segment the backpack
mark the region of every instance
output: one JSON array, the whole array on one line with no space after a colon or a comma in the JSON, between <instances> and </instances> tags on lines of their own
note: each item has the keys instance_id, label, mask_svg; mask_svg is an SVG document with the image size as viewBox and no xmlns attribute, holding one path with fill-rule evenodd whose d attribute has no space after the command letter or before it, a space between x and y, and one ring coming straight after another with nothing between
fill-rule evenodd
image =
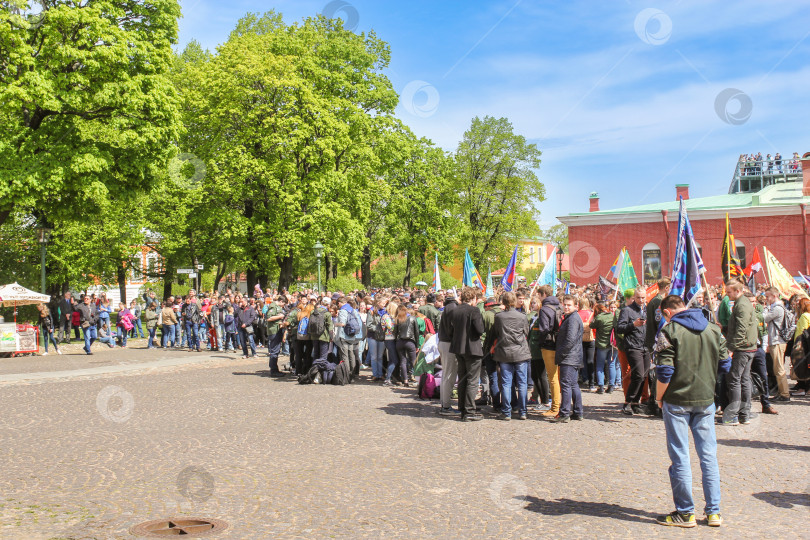
<instances>
[{"instance_id":1,"label":"backpack","mask_svg":"<svg viewBox=\"0 0 810 540\"><path fill-rule=\"evenodd\" d=\"M796 317L794 313L783 306L782 308L784 313L782 326L779 328L778 333L781 339L786 342L793 338L796 328Z\"/></svg>"},{"instance_id":2,"label":"backpack","mask_svg":"<svg viewBox=\"0 0 810 540\"><path fill-rule=\"evenodd\" d=\"M423 373L420 377L417 389L418 396L423 399L433 399L435 395L437 384L434 375L430 373Z\"/></svg>"},{"instance_id":3,"label":"backpack","mask_svg":"<svg viewBox=\"0 0 810 540\"><path fill-rule=\"evenodd\" d=\"M357 311L353 309L347 315L347 320L344 327L344 334L348 337L353 337L358 336L361 332L362 326L362 322Z\"/></svg>"},{"instance_id":4,"label":"backpack","mask_svg":"<svg viewBox=\"0 0 810 540\"><path fill-rule=\"evenodd\" d=\"M325 311L319 308L315 308L312 312L309 317L307 332L309 336L317 340L323 333L325 329Z\"/></svg>"},{"instance_id":5,"label":"backpack","mask_svg":"<svg viewBox=\"0 0 810 540\"><path fill-rule=\"evenodd\" d=\"M316 366L312 366L307 373L298 376L298 384L311 384L319 382L320 378L320 369Z\"/></svg>"},{"instance_id":6,"label":"backpack","mask_svg":"<svg viewBox=\"0 0 810 540\"><path fill-rule=\"evenodd\" d=\"M351 375L349 367L347 362L340 362L337 366L334 372L331 382L334 385L338 385L342 386L350 384L351 380Z\"/></svg>"},{"instance_id":7,"label":"backpack","mask_svg":"<svg viewBox=\"0 0 810 540\"><path fill-rule=\"evenodd\" d=\"M191 322L195 324L199 322L199 312L196 304L189 303L186 307L185 312L186 320Z\"/></svg>"},{"instance_id":8,"label":"backpack","mask_svg":"<svg viewBox=\"0 0 810 540\"><path fill-rule=\"evenodd\" d=\"M546 343L556 344L556 338L560 328L561 323L563 319L564 313L561 306L555 306L554 311L554 319L552 329L546 338Z\"/></svg>"},{"instance_id":9,"label":"backpack","mask_svg":"<svg viewBox=\"0 0 810 540\"><path fill-rule=\"evenodd\" d=\"M298 322L297 331L297 335L303 337L307 336L308 334L309 317L304 317Z\"/></svg>"}]
</instances>

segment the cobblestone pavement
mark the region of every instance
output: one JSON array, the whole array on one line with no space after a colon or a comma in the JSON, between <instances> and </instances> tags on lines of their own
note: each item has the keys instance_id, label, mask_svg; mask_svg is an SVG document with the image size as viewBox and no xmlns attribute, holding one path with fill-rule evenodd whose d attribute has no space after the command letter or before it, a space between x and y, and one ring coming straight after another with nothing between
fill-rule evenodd
<instances>
[{"instance_id":1,"label":"cobblestone pavement","mask_svg":"<svg viewBox=\"0 0 810 540\"><path fill-rule=\"evenodd\" d=\"M470 424L436 416L437 403L416 400L412 389L382 387L365 381L347 387L298 385L290 378L270 379L265 359L240 360L213 355L208 362L121 373L104 373L39 381L11 381L0 385L0 539L81 539L134 538L128 529L141 521L182 516L219 518L230 526L215 538L524 538L641 537L807 538L810 519L808 421L810 399L780 406L780 416L756 417L751 425L718 431L725 526L717 531L701 524L696 531L671 530L651 523L655 516L672 510L663 427L660 420L619 415L619 395L585 394L586 421L554 426L533 413L528 421L499 422L492 417ZM702 509L702 491L695 489L696 506ZM700 475L693 455L694 479Z\"/></svg>"}]
</instances>

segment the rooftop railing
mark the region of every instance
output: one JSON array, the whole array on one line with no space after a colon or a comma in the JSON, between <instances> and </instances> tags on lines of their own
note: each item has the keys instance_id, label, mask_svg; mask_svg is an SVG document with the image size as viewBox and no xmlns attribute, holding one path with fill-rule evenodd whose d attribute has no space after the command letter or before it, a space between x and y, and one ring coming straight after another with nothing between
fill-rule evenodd
<instances>
[{"instance_id":1,"label":"rooftop railing","mask_svg":"<svg viewBox=\"0 0 810 540\"><path fill-rule=\"evenodd\" d=\"M774 160L739 160L729 190L729 194L756 192L770 185L789 182L802 181L802 169L801 160L791 158L778 161Z\"/></svg>"}]
</instances>

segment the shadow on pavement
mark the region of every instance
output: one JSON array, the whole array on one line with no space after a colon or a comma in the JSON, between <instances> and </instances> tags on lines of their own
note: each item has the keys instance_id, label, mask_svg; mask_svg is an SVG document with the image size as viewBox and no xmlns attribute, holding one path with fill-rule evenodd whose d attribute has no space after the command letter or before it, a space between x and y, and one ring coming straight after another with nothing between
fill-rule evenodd
<instances>
[{"instance_id":1,"label":"shadow on pavement","mask_svg":"<svg viewBox=\"0 0 810 540\"><path fill-rule=\"evenodd\" d=\"M776 449L810 452L810 446L804 446L774 442L753 440L733 439L717 439L717 443L722 445L740 447L762 449Z\"/></svg>"},{"instance_id":2,"label":"shadow on pavement","mask_svg":"<svg viewBox=\"0 0 810 540\"><path fill-rule=\"evenodd\" d=\"M810 507L810 494L806 493L797 493L770 491L766 492L754 493L753 496L758 499L780 508L786 508L788 509L799 506L806 506Z\"/></svg>"},{"instance_id":3,"label":"shadow on pavement","mask_svg":"<svg viewBox=\"0 0 810 540\"><path fill-rule=\"evenodd\" d=\"M574 514L645 523L653 522L658 515L644 510L625 507L615 504L598 502L578 501L568 499L546 500L532 496L524 497L528 504L524 509L541 514L553 516L570 515Z\"/></svg>"}]
</instances>

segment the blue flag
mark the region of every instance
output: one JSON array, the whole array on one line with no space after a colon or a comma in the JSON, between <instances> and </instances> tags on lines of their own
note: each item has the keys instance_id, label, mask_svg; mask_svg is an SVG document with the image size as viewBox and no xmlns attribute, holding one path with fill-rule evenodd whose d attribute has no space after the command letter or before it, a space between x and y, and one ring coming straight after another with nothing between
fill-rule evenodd
<instances>
[{"instance_id":1,"label":"blue flag","mask_svg":"<svg viewBox=\"0 0 810 540\"><path fill-rule=\"evenodd\" d=\"M500 284L503 286L504 290L508 292L513 290L517 280L516 265L516 260L518 247L516 246L513 252L513 254L506 268Z\"/></svg>"},{"instance_id":2,"label":"blue flag","mask_svg":"<svg viewBox=\"0 0 810 540\"><path fill-rule=\"evenodd\" d=\"M680 296L687 305L701 290L701 274L706 271L701 257L696 245L684 202L682 197L680 201L678 234L670 294Z\"/></svg>"}]
</instances>

